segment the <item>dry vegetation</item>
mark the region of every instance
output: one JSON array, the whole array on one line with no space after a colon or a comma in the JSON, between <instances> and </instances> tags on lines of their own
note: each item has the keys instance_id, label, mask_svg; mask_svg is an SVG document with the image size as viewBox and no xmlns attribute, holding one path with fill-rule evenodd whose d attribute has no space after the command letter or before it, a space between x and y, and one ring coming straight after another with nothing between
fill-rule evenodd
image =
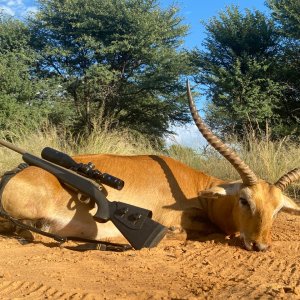
<instances>
[{"instance_id":1,"label":"dry vegetation","mask_svg":"<svg viewBox=\"0 0 300 300\"><path fill-rule=\"evenodd\" d=\"M83 135L75 136L71 136L68 132L64 131L59 132L54 128L50 126L41 130L37 130L34 132L19 132L17 135L9 136L9 140L17 146L26 150L28 152L40 156L41 150L45 147L51 147L62 151L71 155L74 154L88 154L101 153L122 154L126 155L155 153L154 149L148 141L140 135L131 133L127 130L117 131L110 131L105 127L100 128L98 127L87 137ZM0 146L0 173L16 166L22 160L20 155L8 149L2 148ZM4 138L4 134L0 134L0 138Z\"/></svg>"},{"instance_id":2,"label":"dry vegetation","mask_svg":"<svg viewBox=\"0 0 300 300\"><path fill-rule=\"evenodd\" d=\"M0 263L3 268L0 272L0 299L126 299L130 300L143 299L184 299L188 300L201 299L300 299L299 258L300 248L298 216L293 216L281 213L275 222L272 234L273 244L272 250L262 253L244 251L238 238L228 240L222 234L214 233L194 241L186 241L179 236L170 235L155 248L138 251L131 250L123 253L106 252L94 250L82 252L73 251L78 245L70 242L60 246L52 241L37 236L35 242L24 245L18 239L0 235ZM10 139L18 146L38 155L43 147L49 146L71 153L116 153L121 154L158 153L144 138L134 136L126 131L118 132L96 131L87 139L69 136L66 132L57 133L52 127L46 130L15 136ZM254 140L249 151L243 144L236 147L238 151L259 176L274 181L283 173L300 165L299 158L300 151L295 143L284 141L276 143ZM236 179L237 175L229 163L222 158L211 148L204 148L197 151L177 145L163 152L207 173L226 179ZM21 156L9 150L0 148L0 171L8 170L21 162Z\"/></svg>"},{"instance_id":3,"label":"dry vegetation","mask_svg":"<svg viewBox=\"0 0 300 300\"><path fill-rule=\"evenodd\" d=\"M54 128L50 126L42 130L38 130L30 133L22 131L16 135L9 137L12 142L29 152L39 156L43 148L47 146L55 148L70 154L97 153L108 153L129 155L140 154L161 154L168 155L185 163L190 166L213 176L227 180L231 180L238 179L238 174L232 166L211 147L206 146L200 147L196 150L179 145L174 145L166 149L159 151L148 141L140 135L130 133L128 130L116 131L109 130L107 126L96 126L94 131L90 134L88 138L84 136L71 136L68 132L64 131L59 132ZM283 174L295 168L300 166L300 150L297 143L291 141L287 138L276 142L273 142L268 139L258 139L249 134L245 139L243 143L237 143L235 139L231 139L230 143L240 155L256 173L260 177L270 182L274 182ZM0 172L11 169L21 161L20 155L4 148L0 148ZM296 197L297 191L300 184L295 183L290 189L292 196Z\"/></svg>"},{"instance_id":4,"label":"dry vegetation","mask_svg":"<svg viewBox=\"0 0 300 300\"><path fill-rule=\"evenodd\" d=\"M263 139L256 138L249 134L242 143L238 143L233 137L230 141L230 144L241 157L253 170L259 177L272 183L276 182L282 175L295 168L300 167L300 151L298 143L291 141L287 138L275 142L271 141L267 138ZM182 161L188 165L204 172L210 175L226 180L234 180L239 179L239 176L235 169L218 153L211 146L204 146L196 151L190 148L187 148L180 145L175 145L170 148L169 151L170 156ZM295 183L289 187L289 192L292 197L296 197L299 195L300 183Z\"/></svg>"}]
</instances>

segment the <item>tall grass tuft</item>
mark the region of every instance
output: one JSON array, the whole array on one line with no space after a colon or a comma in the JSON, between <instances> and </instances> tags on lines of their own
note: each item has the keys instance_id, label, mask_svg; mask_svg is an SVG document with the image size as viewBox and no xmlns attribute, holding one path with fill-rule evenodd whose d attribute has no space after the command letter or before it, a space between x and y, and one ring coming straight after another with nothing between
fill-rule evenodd
<instances>
[{"instance_id":1,"label":"tall grass tuft","mask_svg":"<svg viewBox=\"0 0 300 300\"><path fill-rule=\"evenodd\" d=\"M233 137L229 142L230 146L233 147L240 157L246 162L259 178L263 179L271 183L275 183L282 175L295 168L300 167L300 150L299 143L294 142L286 138L276 141L270 141L268 138L262 139L255 138L249 133L242 142L238 142ZM210 175L226 180L235 180L240 179L238 174L229 162L222 157L219 153L210 146L205 146L197 150L180 146L181 145L172 145L168 151L169 155L185 163L190 166L200 170ZM300 181L293 183L289 189L290 194L295 197L299 194L300 186Z\"/></svg>"},{"instance_id":2,"label":"tall grass tuft","mask_svg":"<svg viewBox=\"0 0 300 300\"><path fill-rule=\"evenodd\" d=\"M83 134L73 138L72 143L73 147L73 151L77 154L88 153L99 153L120 154L124 155L145 154L152 154L156 153L157 146L150 143L144 136L137 132L133 132L127 129L111 130L110 122L113 121L103 122L94 122L93 126L93 130L87 135Z\"/></svg>"},{"instance_id":3,"label":"tall grass tuft","mask_svg":"<svg viewBox=\"0 0 300 300\"><path fill-rule=\"evenodd\" d=\"M22 131L10 136L6 134L0 133L0 139L9 139L12 143L28 152L39 156L43 148L48 146L72 155L77 154L86 154L105 153L130 155L137 154L155 154L156 150L147 139L137 133L133 133L126 129L118 130L111 130L107 127L94 126L93 130L88 136L84 134L72 135L66 130L60 128L59 131L53 126L48 125L41 129L38 129L32 132ZM0 174L7 170L10 170L22 162L21 155L3 147L0 147Z\"/></svg>"},{"instance_id":4,"label":"tall grass tuft","mask_svg":"<svg viewBox=\"0 0 300 300\"><path fill-rule=\"evenodd\" d=\"M11 142L15 145L23 149L27 152L40 156L41 151L44 147L49 146L57 149L61 149L65 150L69 149L68 142L58 135L57 130L53 127L49 126L42 129L37 129L33 131L29 132L25 130L23 131L21 130L17 133L10 135L7 133L0 133L0 138L9 140ZM0 147L0 174L7 170L11 169L23 161L22 160L21 155L13 151L3 147Z\"/></svg>"}]
</instances>

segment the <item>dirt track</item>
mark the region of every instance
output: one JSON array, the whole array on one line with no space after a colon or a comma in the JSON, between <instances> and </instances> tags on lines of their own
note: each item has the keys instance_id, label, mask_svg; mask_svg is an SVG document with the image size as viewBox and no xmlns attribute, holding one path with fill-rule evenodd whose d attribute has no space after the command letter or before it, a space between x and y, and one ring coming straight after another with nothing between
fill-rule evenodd
<instances>
[{"instance_id":1,"label":"dirt track","mask_svg":"<svg viewBox=\"0 0 300 300\"><path fill-rule=\"evenodd\" d=\"M162 241L156 249L138 251L130 250L123 253L92 250L83 252L70 250L65 247L77 245L70 243L61 247L49 240L38 241L23 245L15 238L0 237L0 299L164 299L247 299L300 299L300 218L282 213L275 222L273 229L273 246L270 251L263 253L251 252L241 249L239 239L226 240L222 234L211 235L200 241L190 241L186 242L178 237L170 236Z\"/></svg>"}]
</instances>

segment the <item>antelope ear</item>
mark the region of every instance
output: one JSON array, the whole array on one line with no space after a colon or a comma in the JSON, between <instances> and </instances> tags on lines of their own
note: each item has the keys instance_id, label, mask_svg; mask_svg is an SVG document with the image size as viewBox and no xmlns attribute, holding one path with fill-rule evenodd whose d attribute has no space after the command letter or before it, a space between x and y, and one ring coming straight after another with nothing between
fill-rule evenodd
<instances>
[{"instance_id":1,"label":"antelope ear","mask_svg":"<svg viewBox=\"0 0 300 300\"><path fill-rule=\"evenodd\" d=\"M288 213L298 215L300 215L300 206L297 205L293 200L288 197L284 195L283 196L283 206L281 210Z\"/></svg>"},{"instance_id":2,"label":"antelope ear","mask_svg":"<svg viewBox=\"0 0 300 300\"><path fill-rule=\"evenodd\" d=\"M208 198L219 198L220 196L237 195L239 194L242 187L242 183L240 182L233 182L229 183L223 184L216 186L215 186L209 189L202 191L199 192L199 197Z\"/></svg>"}]
</instances>

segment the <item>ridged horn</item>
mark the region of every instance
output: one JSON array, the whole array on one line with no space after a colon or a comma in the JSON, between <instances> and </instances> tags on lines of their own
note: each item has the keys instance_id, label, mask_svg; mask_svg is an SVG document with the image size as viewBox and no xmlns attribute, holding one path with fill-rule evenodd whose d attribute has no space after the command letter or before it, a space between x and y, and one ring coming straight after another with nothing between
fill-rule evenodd
<instances>
[{"instance_id":1,"label":"ridged horn","mask_svg":"<svg viewBox=\"0 0 300 300\"><path fill-rule=\"evenodd\" d=\"M294 169L285 174L281 177L278 180L274 185L280 189L282 191L284 191L287 187L289 185L295 181L297 181L300 177L300 168L295 168L297 169Z\"/></svg>"},{"instance_id":2,"label":"ridged horn","mask_svg":"<svg viewBox=\"0 0 300 300\"><path fill-rule=\"evenodd\" d=\"M187 79L187 93L189 101L189 105L191 113L197 127L201 133L210 145L215 148L218 152L232 164L239 174L242 180L245 185L250 186L256 184L258 180L255 174L246 163L242 160L240 158L232 149L225 144L217 137L210 130L203 121L199 115L194 102L190 89L189 81Z\"/></svg>"}]
</instances>

